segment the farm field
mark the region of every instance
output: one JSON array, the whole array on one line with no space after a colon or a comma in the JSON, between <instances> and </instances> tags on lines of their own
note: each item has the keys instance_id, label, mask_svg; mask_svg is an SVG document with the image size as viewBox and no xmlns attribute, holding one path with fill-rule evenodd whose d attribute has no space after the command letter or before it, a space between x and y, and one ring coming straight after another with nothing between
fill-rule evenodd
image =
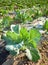
<instances>
[{"instance_id":1,"label":"farm field","mask_svg":"<svg viewBox=\"0 0 48 65\"><path fill-rule=\"evenodd\" d=\"M0 0L0 65L48 65L48 0L43 0L45 1L41 0L40 1L38 0Z\"/></svg>"}]
</instances>

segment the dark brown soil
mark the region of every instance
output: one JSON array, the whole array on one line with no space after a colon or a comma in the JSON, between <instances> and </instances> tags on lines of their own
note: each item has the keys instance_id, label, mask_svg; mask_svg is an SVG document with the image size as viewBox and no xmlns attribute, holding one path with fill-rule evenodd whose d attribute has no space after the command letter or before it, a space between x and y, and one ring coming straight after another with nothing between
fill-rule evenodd
<instances>
[{"instance_id":1,"label":"dark brown soil","mask_svg":"<svg viewBox=\"0 0 48 65\"><path fill-rule=\"evenodd\" d=\"M48 65L48 35L44 34L46 35L43 35L42 40L41 38L40 45L39 44L38 48L41 54L41 58L38 62L34 63L34 62L28 60L24 53L21 54L16 57L14 57L14 61L13 65Z\"/></svg>"},{"instance_id":2,"label":"dark brown soil","mask_svg":"<svg viewBox=\"0 0 48 65\"><path fill-rule=\"evenodd\" d=\"M9 52L5 50L5 45L4 41L0 40L0 65L2 65L2 63L4 63L7 59L8 54L9 56Z\"/></svg>"}]
</instances>

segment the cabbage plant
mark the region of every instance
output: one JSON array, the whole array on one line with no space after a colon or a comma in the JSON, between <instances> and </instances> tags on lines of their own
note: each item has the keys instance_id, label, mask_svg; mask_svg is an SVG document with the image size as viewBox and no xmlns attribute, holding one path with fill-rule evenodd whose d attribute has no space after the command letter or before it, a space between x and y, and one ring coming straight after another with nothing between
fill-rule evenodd
<instances>
[{"instance_id":1,"label":"cabbage plant","mask_svg":"<svg viewBox=\"0 0 48 65\"><path fill-rule=\"evenodd\" d=\"M12 23L13 19L8 16L4 16L6 17L3 17L2 24L4 27L9 27Z\"/></svg>"},{"instance_id":2,"label":"cabbage plant","mask_svg":"<svg viewBox=\"0 0 48 65\"><path fill-rule=\"evenodd\" d=\"M5 47L6 49L6 50L10 52L10 54L14 55L18 55L20 50L24 50L26 55L28 58L28 59L34 61L32 62L37 62L40 58L40 54L38 48L37 48L39 40L40 40L41 36L41 35L37 29L34 29L34 28L29 31L25 28L21 28L20 33L18 33L10 31L6 32L5 35L2 36L2 40L3 38L6 42L7 43Z\"/></svg>"},{"instance_id":3,"label":"cabbage plant","mask_svg":"<svg viewBox=\"0 0 48 65\"><path fill-rule=\"evenodd\" d=\"M16 15L14 19L16 20L16 22L24 23L29 22L33 21L32 20L32 18L29 14L29 13L24 12L26 11L16 10Z\"/></svg>"}]
</instances>

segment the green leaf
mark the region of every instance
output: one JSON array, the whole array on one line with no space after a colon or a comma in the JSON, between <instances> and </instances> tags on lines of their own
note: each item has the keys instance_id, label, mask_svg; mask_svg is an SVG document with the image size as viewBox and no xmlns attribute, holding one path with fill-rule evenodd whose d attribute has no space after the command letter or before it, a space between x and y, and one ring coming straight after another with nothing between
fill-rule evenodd
<instances>
[{"instance_id":1,"label":"green leaf","mask_svg":"<svg viewBox=\"0 0 48 65\"><path fill-rule=\"evenodd\" d=\"M7 44L5 47L6 50L10 52L10 54L14 55L17 54L15 55L19 54L20 47L21 49L24 43L23 44L23 40L21 43L15 44Z\"/></svg>"},{"instance_id":2,"label":"green leaf","mask_svg":"<svg viewBox=\"0 0 48 65\"><path fill-rule=\"evenodd\" d=\"M12 40L11 37L8 37L8 36L2 36L2 39L4 39L6 41L7 44L6 44L5 49L10 52L10 54L15 55L19 54L19 50L20 50L20 48L22 48L22 47L24 43L23 43L23 41L21 41L18 39L18 42L17 42L17 40ZM20 41L20 42L19 41ZM18 43L18 44L17 44Z\"/></svg>"},{"instance_id":3,"label":"green leaf","mask_svg":"<svg viewBox=\"0 0 48 65\"><path fill-rule=\"evenodd\" d=\"M6 17L3 17L2 23L4 26L5 27L9 27L11 25L12 21L12 19L8 16L4 16Z\"/></svg>"},{"instance_id":4,"label":"green leaf","mask_svg":"<svg viewBox=\"0 0 48 65\"><path fill-rule=\"evenodd\" d=\"M11 25L11 31L14 32L19 33L20 31L20 25L16 24L17 25Z\"/></svg>"},{"instance_id":5,"label":"green leaf","mask_svg":"<svg viewBox=\"0 0 48 65\"><path fill-rule=\"evenodd\" d=\"M6 36L3 35L2 38L3 39L5 40L7 44L17 44L21 42L22 40L22 36L14 32L8 31L6 34Z\"/></svg>"},{"instance_id":6,"label":"green leaf","mask_svg":"<svg viewBox=\"0 0 48 65\"><path fill-rule=\"evenodd\" d=\"M11 40L17 43L16 44L21 42L22 40L22 36L14 32L8 31L6 34L6 35L9 39L13 39Z\"/></svg>"},{"instance_id":7,"label":"green leaf","mask_svg":"<svg viewBox=\"0 0 48 65\"><path fill-rule=\"evenodd\" d=\"M25 40L24 44L28 49L30 45L31 46L34 48L37 48L37 44L34 40L30 40L30 39L26 41Z\"/></svg>"},{"instance_id":8,"label":"green leaf","mask_svg":"<svg viewBox=\"0 0 48 65\"><path fill-rule=\"evenodd\" d=\"M26 41L29 39L29 33L26 28L21 28L20 32L20 36L21 35L23 40Z\"/></svg>"},{"instance_id":9,"label":"green leaf","mask_svg":"<svg viewBox=\"0 0 48 65\"><path fill-rule=\"evenodd\" d=\"M30 49L26 49L26 56L29 58L27 59L34 61L32 62L36 62L40 59L40 55L37 49L33 48L30 46Z\"/></svg>"},{"instance_id":10,"label":"green leaf","mask_svg":"<svg viewBox=\"0 0 48 65\"><path fill-rule=\"evenodd\" d=\"M17 43L14 41L9 37L2 35L1 38L4 39L6 43L10 45L13 44L13 45Z\"/></svg>"},{"instance_id":11,"label":"green leaf","mask_svg":"<svg viewBox=\"0 0 48 65\"><path fill-rule=\"evenodd\" d=\"M39 31L36 29L34 28L29 31L30 35L30 39L34 40L37 44L38 43L41 37L41 35Z\"/></svg>"},{"instance_id":12,"label":"green leaf","mask_svg":"<svg viewBox=\"0 0 48 65\"><path fill-rule=\"evenodd\" d=\"M48 31L48 21L47 19L43 27L45 29Z\"/></svg>"}]
</instances>

